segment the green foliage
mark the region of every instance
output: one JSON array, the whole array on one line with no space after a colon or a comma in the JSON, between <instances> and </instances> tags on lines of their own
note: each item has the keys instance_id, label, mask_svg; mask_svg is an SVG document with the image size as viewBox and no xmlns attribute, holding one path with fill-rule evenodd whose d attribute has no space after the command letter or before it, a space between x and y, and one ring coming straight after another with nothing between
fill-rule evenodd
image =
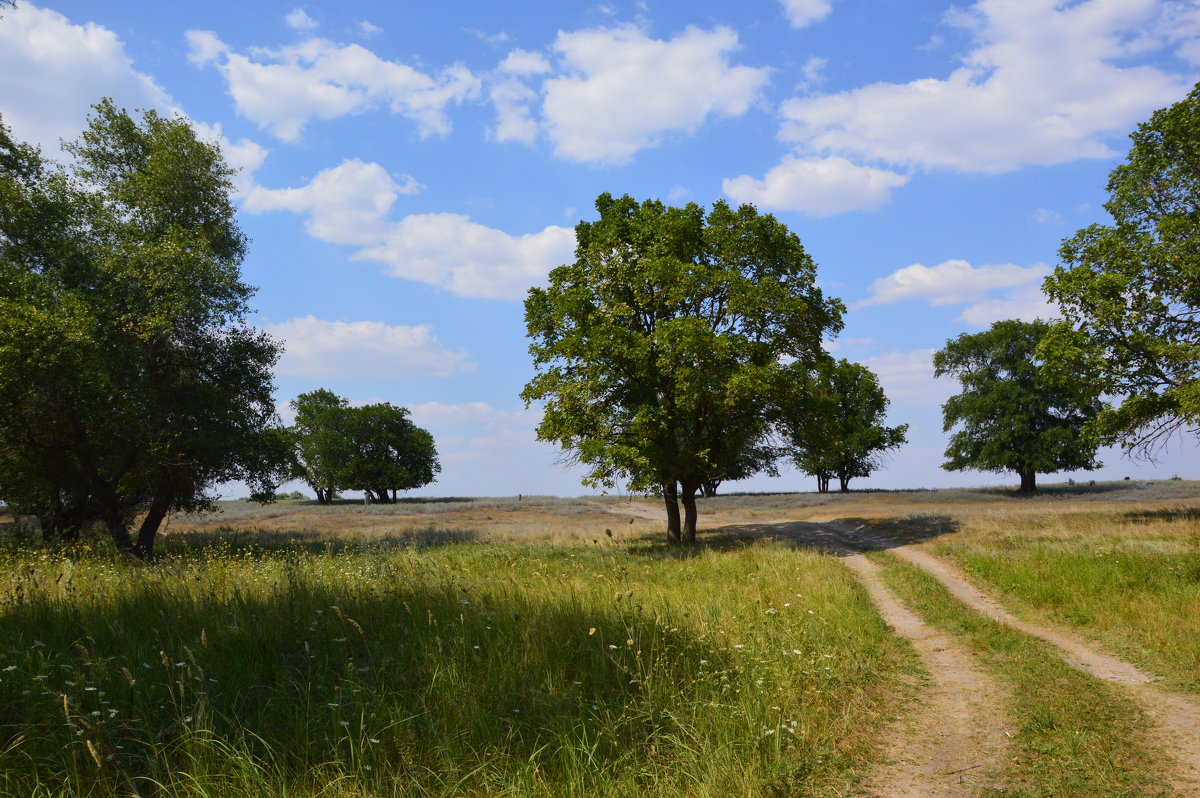
<instances>
[{"instance_id":1,"label":"green foliage","mask_svg":"<svg viewBox=\"0 0 1200 798\"><path fill-rule=\"evenodd\" d=\"M1063 374L1085 374L1107 393L1125 397L1117 406L1103 410L1092 430L1104 442L1116 442L1150 456L1177 431L1200 433L1200 219L1200 83L1187 98L1156 113L1132 134L1133 145L1124 163L1113 170L1106 185L1111 199L1104 205L1115 221L1112 225L1091 225L1064 241L1060 253L1063 263L1046 281L1045 290L1060 306L1070 324L1045 343L1045 359L1058 363Z\"/></svg>"},{"instance_id":2,"label":"green foliage","mask_svg":"<svg viewBox=\"0 0 1200 798\"><path fill-rule=\"evenodd\" d=\"M531 290L524 307L536 374L521 393L526 402L546 402L538 438L558 443L574 460L587 466L591 485L612 485L619 479L628 480L630 490L659 490L667 497L670 539L694 539L694 492L704 481L747 475L768 466L775 453L765 444L771 413L770 397L782 372L779 360L786 355L808 365L821 357L820 339L841 328L842 303L825 298L815 284L816 267L796 236L774 218L746 205L734 209L719 201L708 213L695 203L679 208L603 194L595 202L601 218L576 226L576 261L553 270L548 288ZM680 487L687 516L682 534L674 497Z\"/></svg>"},{"instance_id":3,"label":"green foliage","mask_svg":"<svg viewBox=\"0 0 1200 798\"><path fill-rule=\"evenodd\" d=\"M324 388L300 395L292 404L297 420L291 431L295 456L295 476L304 479L315 492L320 503L330 503L339 490L363 490L371 501L389 503L395 491L413 489L433 482L441 469L432 435L411 422L407 409L384 403L352 408L347 400Z\"/></svg>"},{"instance_id":4,"label":"green foliage","mask_svg":"<svg viewBox=\"0 0 1200 798\"><path fill-rule=\"evenodd\" d=\"M1097 444L1083 435L1084 425L1096 418L1102 406L1097 385L1083 377L1068 381L1061 373L1053 379L1037 356L1039 346L1053 328L1048 322L998 321L989 330L975 334L962 334L934 355L935 376L953 375L959 379L963 390L943 404L944 430L949 431L960 423L963 427L951 436L943 469L954 470L1013 471L1020 475L1022 492L1035 490L1035 475L1067 469L1095 469L1100 465L1095 458Z\"/></svg>"},{"instance_id":5,"label":"green foliage","mask_svg":"<svg viewBox=\"0 0 1200 798\"><path fill-rule=\"evenodd\" d=\"M80 141L65 146L75 159L68 169L47 164L34 149L13 142L5 129L0 135L0 493L17 512L40 516L45 534L72 537L88 524L102 523L120 546L148 556L160 522L170 510L205 507L210 485L236 478L258 483L270 458L263 442L273 419L271 371L280 351L277 344L244 323L253 290L241 281L239 267L247 244L234 218L229 169L214 146L198 140L186 120L146 112L139 123L107 101L98 104ZM135 542L128 529L137 514L145 514Z\"/></svg>"},{"instance_id":6,"label":"green foliage","mask_svg":"<svg viewBox=\"0 0 1200 798\"><path fill-rule=\"evenodd\" d=\"M819 492L827 492L830 477L838 477L841 492L847 492L850 478L869 476L880 465L885 453L906 443L907 424L891 427L884 424L889 403L875 375L865 366L845 360L822 361L808 373L792 368L794 376L785 389L786 400L781 401L779 427L792 451L792 457L799 470L818 477Z\"/></svg>"}]
</instances>

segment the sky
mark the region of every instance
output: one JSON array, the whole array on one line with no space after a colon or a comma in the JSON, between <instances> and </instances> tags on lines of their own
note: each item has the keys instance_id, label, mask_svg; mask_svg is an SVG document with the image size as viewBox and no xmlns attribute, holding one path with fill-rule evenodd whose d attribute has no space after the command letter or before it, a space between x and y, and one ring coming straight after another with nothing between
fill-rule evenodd
<instances>
[{"instance_id":1,"label":"sky","mask_svg":"<svg viewBox=\"0 0 1200 798\"><path fill-rule=\"evenodd\" d=\"M1063 239L1085 225L1105 221L1106 175L1127 153L1129 133L1155 110L1181 100L1200 78L1200 4L1162 0L990 0L954 5L922 0L744 0L740 2L378 2L54 2L0 8L0 114L15 136L60 159L59 141L77 138L93 103L107 96L123 107L182 114L236 166L239 222L252 241L242 273L258 290L252 320L287 346L275 376L281 417L297 394L323 386L356 403L391 401L435 435L443 473L422 495L584 494L581 469L565 466L556 446L536 441L539 407L525 407L518 395L533 373L521 301L555 266L573 260L574 224L596 218L594 199L603 192L676 204L751 203L788 225L815 259L822 288L846 302L845 328L827 348L876 371L891 401L889 424L909 423L909 443L854 488L925 488L1013 483L1013 475L944 471L941 405L958 384L932 375L931 354L958 334L981 331L1000 318L1054 318L1040 288ZM1200 453L1194 438L1176 441L1152 464L1105 449L1100 471L1067 473L1041 480L1200 478ZM815 480L785 467L781 475L729 484L728 490L813 490Z\"/></svg>"}]
</instances>

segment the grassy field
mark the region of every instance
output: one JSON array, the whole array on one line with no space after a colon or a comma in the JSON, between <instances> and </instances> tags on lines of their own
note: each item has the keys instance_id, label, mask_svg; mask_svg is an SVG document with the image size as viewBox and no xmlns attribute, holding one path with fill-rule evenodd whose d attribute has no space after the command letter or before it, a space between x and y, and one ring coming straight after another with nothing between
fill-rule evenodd
<instances>
[{"instance_id":1,"label":"grassy field","mask_svg":"<svg viewBox=\"0 0 1200 798\"><path fill-rule=\"evenodd\" d=\"M0 793L7 795L305 796L446 795L798 795L838 788L866 758L874 731L900 700L899 673L910 664L853 580L832 559L776 546L748 546L676 559L651 546L579 545L442 543L437 545L253 543L243 537L191 540L177 535L160 562L132 568L102 553L49 554L10 550L0 564Z\"/></svg>"},{"instance_id":2,"label":"grassy field","mask_svg":"<svg viewBox=\"0 0 1200 798\"><path fill-rule=\"evenodd\" d=\"M0 796L355 796L848 795L878 761L888 721L914 710L916 655L884 625L860 585L835 556L768 540L777 522L846 519L951 560L1023 618L1070 626L1185 690L1200 691L1200 498L1195 482L1049 487L1032 500L1003 489L726 496L701 501L702 548L688 556L666 550L656 504L626 497L415 500L389 506L225 503L219 515L173 518L154 565L133 566L93 540L68 551L46 551L22 542L15 526L0 545ZM946 597L927 577L883 556L888 584L910 607L978 652L988 669L1013 688L1014 752L999 795L1154 795L1158 760L1135 711L1115 692L1067 669L1045 645L986 621Z\"/></svg>"}]
</instances>

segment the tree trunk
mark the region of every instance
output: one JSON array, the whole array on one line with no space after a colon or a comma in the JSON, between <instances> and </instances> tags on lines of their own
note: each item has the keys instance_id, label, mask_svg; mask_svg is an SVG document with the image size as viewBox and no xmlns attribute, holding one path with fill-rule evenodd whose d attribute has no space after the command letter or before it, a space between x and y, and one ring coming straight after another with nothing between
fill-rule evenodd
<instances>
[{"instance_id":1,"label":"tree trunk","mask_svg":"<svg viewBox=\"0 0 1200 798\"><path fill-rule=\"evenodd\" d=\"M1031 469L1018 471L1021 480L1020 493L1031 493L1036 492L1036 472Z\"/></svg>"},{"instance_id":2,"label":"tree trunk","mask_svg":"<svg viewBox=\"0 0 1200 798\"><path fill-rule=\"evenodd\" d=\"M678 502L678 491L676 482L672 481L663 485L663 494L667 517L667 535L669 544L678 545L681 541L681 531L680 514Z\"/></svg>"},{"instance_id":3,"label":"tree trunk","mask_svg":"<svg viewBox=\"0 0 1200 798\"><path fill-rule=\"evenodd\" d=\"M829 480L828 476L821 474L816 475L818 482L818 493L828 493Z\"/></svg>"},{"instance_id":4,"label":"tree trunk","mask_svg":"<svg viewBox=\"0 0 1200 798\"><path fill-rule=\"evenodd\" d=\"M159 528L173 503L173 495L169 493L163 493L155 496L139 528L136 541L131 551L134 555L143 560L148 560L152 558L155 539Z\"/></svg>"},{"instance_id":5,"label":"tree trunk","mask_svg":"<svg viewBox=\"0 0 1200 798\"><path fill-rule=\"evenodd\" d=\"M849 493L848 484L851 477L839 475L839 491L842 493Z\"/></svg>"},{"instance_id":6,"label":"tree trunk","mask_svg":"<svg viewBox=\"0 0 1200 798\"><path fill-rule=\"evenodd\" d=\"M696 501L696 492L700 485L699 480L683 480L681 499L684 509L684 514L681 541L684 545L694 545L696 540L697 510Z\"/></svg>"},{"instance_id":7,"label":"tree trunk","mask_svg":"<svg viewBox=\"0 0 1200 798\"><path fill-rule=\"evenodd\" d=\"M710 498L717 495L717 490L722 481L723 480L708 480L701 483L701 495L706 498Z\"/></svg>"}]
</instances>

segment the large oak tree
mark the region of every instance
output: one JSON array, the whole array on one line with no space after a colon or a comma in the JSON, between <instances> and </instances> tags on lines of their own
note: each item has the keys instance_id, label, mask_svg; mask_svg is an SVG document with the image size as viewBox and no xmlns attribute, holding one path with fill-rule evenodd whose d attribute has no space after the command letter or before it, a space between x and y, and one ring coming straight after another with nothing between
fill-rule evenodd
<instances>
[{"instance_id":1,"label":"large oak tree","mask_svg":"<svg viewBox=\"0 0 1200 798\"><path fill-rule=\"evenodd\" d=\"M1150 456L1175 433L1200 434L1200 117L1200 83L1185 99L1155 113L1131 135L1133 144L1125 162L1111 172L1107 187L1110 198L1104 206L1113 217L1112 225L1093 224L1064 241L1060 253L1063 262L1045 282L1046 292L1059 304L1070 326L1064 325L1046 344L1045 355L1066 376L1085 374L1119 401L1102 412L1090 429L1102 442L1116 442Z\"/></svg>"},{"instance_id":2,"label":"large oak tree","mask_svg":"<svg viewBox=\"0 0 1200 798\"><path fill-rule=\"evenodd\" d=\"M67 168L47 163L34 148L16 143L0 125L0 497L17 511L40 517L45 535L72 537L91 524L103 524L120 548L149 557L160 524L169 512L207 507L213 484L239 478L253 483L272 469L268 440L274 417L271 374L280 346L244 322L253 290L240 279L247 240L236 223L231 197L233 173L215 146L198 139L186 120L145 112L139 121L105 101L97 105L80 140L65 146L74 158ZM141 516L135 537L130 527Z\"/></svg>"},{"instance_id":3,"label":"large oak tree","mask_svg":"<svg viewBox=\"0 0 1200 798\"><path fill-rule=\"evenodd\" d=\"M696 492L705 481L747 472L747 465L771 460L767 439L776 382L782 374L781 358L812 364L822 357L821 339L841 328L842 303L825 297L815 284L816 266L795 235L777 220L746 204L735 209L719 201L708 211L693 203L683 208L603 194L596 201L599 219L576 226L576 260L552 270L548 288L531 290L524 307L536 374L521 393L526 402L546 402L538 438L558 443L571 459L587 466L590 484L611 485L624 478L633 490L655 490L664 497L669 541L694 543L696 528Z\"/></svg>"},{"instance_id":4,"label":"large oak tree","mask_svg":"<svg viewBox=\"0 0 1200 798\"><path fill-rule=\"evenodd\" d=\"M1012 471L1019 475L1021 493L1036 491L1036 474L1078 469L1097 469L1096 442L1083 434L1085 425L1096 418L1102 406L1098 386L1083 377L1069 380L1048 371L1037 352L1054 325L1043 321L1004 320L995 323L985 332L959 335L934 355L935 376L955 376L963 389L942 406L945 431L961 426L951 437L943 467L948 470Z\"/></svg>"}]
</instances>

